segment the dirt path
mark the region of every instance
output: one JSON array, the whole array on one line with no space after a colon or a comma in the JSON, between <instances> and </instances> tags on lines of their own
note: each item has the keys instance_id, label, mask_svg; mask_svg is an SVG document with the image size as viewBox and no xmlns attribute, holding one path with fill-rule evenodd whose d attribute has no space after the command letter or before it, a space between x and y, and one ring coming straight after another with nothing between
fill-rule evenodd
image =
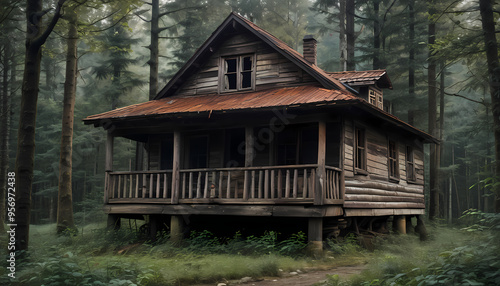
<instances>
[{"instance_id":1,"label":"dirt path","mask_svg":"<svg viewBox=\"0 0 500 286\"><path fill-rule=\"evenodd\" d=\"M267 277L256 280L255 279L245 282L245 278L242 280L230 281L224 284L228 286L234 285L257 286L309 286L326 279L326 275L339 275L340 279L344 280L348 278L352 275L361 273L361 271L365 269L366 265L357 265L353 266L348 266L338 267L327 270L315 270L300 272L294 272L283 274L282 277ZM215 286L220 283L215 283L213 284L209 284L197 285L200 286Z\"/></svg>"}]
</instances>

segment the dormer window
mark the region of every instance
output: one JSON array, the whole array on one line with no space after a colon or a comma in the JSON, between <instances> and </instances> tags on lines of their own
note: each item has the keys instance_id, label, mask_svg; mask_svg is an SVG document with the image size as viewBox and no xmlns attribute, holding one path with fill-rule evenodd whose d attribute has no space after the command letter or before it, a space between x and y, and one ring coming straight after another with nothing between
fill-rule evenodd
<instances>
[{"instance_id":1,"label":"dormer window","mask_svg":"<svg viewBox=\"0 0 500 286\"><path fill-rule=\"evenodd\" d=\"M368 99L369 103L381 109L383 109L383 96L381 91L379 90L377 90L372 87L370 87L368 91Z\"/></svg>"},{"instance_id":2,"label":"dormer window","mask_svg":"<svg viewBox=\"0 0 500 286\"><path fill-rule=\"evenodd\" d=\"M222 72L221 87L222 92L245 90L249 90L253 89L254 85L254 69L255 64L254 55L243 55L245 56L226 57L221 59Z\"/></svg>"}]
</instances>

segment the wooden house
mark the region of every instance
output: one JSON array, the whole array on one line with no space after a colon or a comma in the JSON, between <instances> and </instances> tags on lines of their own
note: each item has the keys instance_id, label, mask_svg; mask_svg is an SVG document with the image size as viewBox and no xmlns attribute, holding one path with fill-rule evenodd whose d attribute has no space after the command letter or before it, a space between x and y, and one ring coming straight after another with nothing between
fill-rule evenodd
<instances>
[{"instance_id":1,"label":"wooden house","mask_svg":"<svg viewBox=\"0 0 500 286\"><path fill-rule=\"evenodd\" d=\"M199 216L244 218L273 217L306 221L309 241L317 245L327 236L338 235L338 230L349 226L358 229L375 230L375 222L386 222L392 215L404 232L405 217L424 215L424 163L423 144L436 142L433 137L400 120L384 110L383 90L393 86L385 70L334 72L327 72L316 66L316 40L308 35L304 39L303 56L278 39L238 14L232 12L153 100L86 117L83 122L107 129L106 176L104 190L104 209L111 219L141 215L168 218L173 238L179 237L187 215L192 218ZM143 143L147 156L147 168L130 171L113 171L113 141L117 136Z\"/></svg>"}]
</instances>

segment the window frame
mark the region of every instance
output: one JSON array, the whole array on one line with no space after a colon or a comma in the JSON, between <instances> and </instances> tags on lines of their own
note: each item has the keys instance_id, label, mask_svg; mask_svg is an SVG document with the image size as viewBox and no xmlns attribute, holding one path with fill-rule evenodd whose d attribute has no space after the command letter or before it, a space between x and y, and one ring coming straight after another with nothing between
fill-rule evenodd
<instances>
[{"instance_id":1,"label":"window frame","mask_svg":"<svg viewBox=\"0 0 500 286\"><path fill-rule=\"evenodd\" d=\"M397 141L390 138L388 138L387 146L387 150L388 170L389 180L398 181L400 180L399 156L399 146ZM394 150L391 150L391 146L393 146ZM394 152L395 157L392 157L392 156Z\"/></svg>"},{"instance_id":2,"label":"window frame","mask_svg":"<svg viewBox=\"0 0 500 286\"><path fill-rule=\"evenodd\" d=\"M415 157L415 151L413 146L407 145L406 146L405 152L406 170L406 178L407 182L416 182L416 178Z\"/></svg>"},{"instance_id":3,"label":"window frame","mask_svg":"<svg viewBox=\"0 0 500 286\"><path fill-rule=\"evenodd\" d=\"M366 132L366 128L356 125L354 127L353 157L354 159L353 166L354 164L354 174L368 175L367 162L367 145ZM362 132L362 136L361 140L359 140L359 132ZM359 145L359 142L361 142L362 146ZM362 156L358 155L362 153Z\"/></svg>"},{"instance_id":4,"label":"window frame","mask_svg":"<svg viewBox=\"0 0 500 286\"><path fill-rule=\"evenodd\" d=\"M219 72L219 89L220 93L234 92L250 90L255 90L255 73L256 69L255 54L245 54L243 55L238 55L226 56L220 57ZM226 75L235 73L236 77L236 89L226 89ZM226 65L226 60L236 59L236 72L227 72ZM244 87L242 82L244 73L249 73L251 78L250 79L250 87ZM250 70L243 70L244 66L244 58L250 57L251 61L252 61Z\"/></svg>"}]
</instances>

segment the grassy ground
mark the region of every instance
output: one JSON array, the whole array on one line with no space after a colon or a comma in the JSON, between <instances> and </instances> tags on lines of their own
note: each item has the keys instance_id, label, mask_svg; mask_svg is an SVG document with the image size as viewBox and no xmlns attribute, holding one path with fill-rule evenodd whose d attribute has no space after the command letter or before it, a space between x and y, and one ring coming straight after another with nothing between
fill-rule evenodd
<instances>
[{"instance_id":1,"label":"grassy ground","mask_svg":"<svg viewBox=\"0 0 500 286\"><path fill-rule=\"evenodd\" d=\"M79 229L79 234L75 236L56 236L54 224L31 226L29 258L23 261L17 261L16 279L7 278L5 267L0 270L0 284L23 285L189 285L197 283L216 283L249 276L254 277L275 276L299 269L323 269L339 266L364 264L370 255L365 251L359 251L359 247L348 244L337 249L336 253L330 253L319 259L313 259L304 255L302 237L294 237L285 243L277 242L273 233L260 237L242 238L238 236L224 243L206 233L199 233L190 238L184 247L174 247L167 242L155 244L142 241L140 235L132 231L125 229L116 233L104 231L104 224L91 224ZM2 246L2 252L7 248Z\"/></svg>"}]
</instances>

